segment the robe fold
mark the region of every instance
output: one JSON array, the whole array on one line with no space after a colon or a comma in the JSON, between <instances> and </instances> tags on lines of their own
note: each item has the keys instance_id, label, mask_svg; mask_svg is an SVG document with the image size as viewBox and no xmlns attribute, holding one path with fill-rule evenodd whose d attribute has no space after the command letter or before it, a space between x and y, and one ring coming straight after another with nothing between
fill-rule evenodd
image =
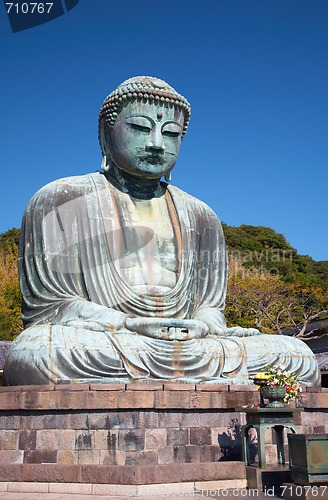
<instances>
[{"instance_id":1,"label":"robe fold","mask_svg":"<svg viewBox=\"0 0 328 500\"><path fill-rule=\"evenodd\" d=\"M250 383L249 377L265 366L275 363L283 363L286 368L297 372L304 384L316 384L319 379L318 367L313 354L303 342L281 336L263 335L248 337L247 329L228 329L224 317L224 308L227 283L227 261L224 237L219 219L208 206L175 187L166 186L164 194L174 234L178 269L176 285L172 289L161 293L151 291L149 277L145 275L144 290L129 283L123 271L131 259L140 266L141 275L148 249L152 248L152 258L159 261L164 257L150 246L154 235L149 227L136 225L131 197L112 186L101 172L83 176L64 178L49 184L36 193L26 209L22 228L19 261L20 282L23 298L23 318L25 329L13 343L4 368L4 378L7 385L71 381L149 379L241 383ZM209 336L200 339L175 341L153 338L128 331L124 325L127 317L199 319L209 326ZM161 285L154 276L152 286Z\"/></svg>"}]
</instances>

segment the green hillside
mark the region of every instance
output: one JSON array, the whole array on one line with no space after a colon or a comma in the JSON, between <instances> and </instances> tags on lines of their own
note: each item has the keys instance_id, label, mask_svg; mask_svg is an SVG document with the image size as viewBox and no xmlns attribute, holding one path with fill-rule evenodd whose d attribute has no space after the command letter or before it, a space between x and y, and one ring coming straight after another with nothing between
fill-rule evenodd
<instances>
[{"instance_id":1,"label":"green hillside","mask_svg":"<svg viewBox=\"0 0 328 500\"><path fill-rule=\"evenodd\" d=\"M230 256L242 260L245 267L257 267L264 268L273 273L278 274L287 283L299 283L304 285L319 285L326 291L328 287L328 261L315 261L311 257L298 254L296 249L289 244L284 236L267 227L259 226L242 225L238 227L230 226L223 224L224 231L229 253Z\"/></svg>"}]
</instances>

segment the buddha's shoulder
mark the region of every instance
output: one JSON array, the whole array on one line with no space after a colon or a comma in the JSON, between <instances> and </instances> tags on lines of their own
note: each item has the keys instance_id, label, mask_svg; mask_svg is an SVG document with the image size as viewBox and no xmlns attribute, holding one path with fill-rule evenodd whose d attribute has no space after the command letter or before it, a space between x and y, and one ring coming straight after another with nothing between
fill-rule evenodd
<instances>
[{"instance_id":1,"label":"buddha's shoulder","mask_svg":"<svg viewBox=\"0 0 328 500\"><path fill-rule=\"evenodd\" d=\"M71 176L58 179L51 182L45 185L36 192L31 201L46 197L47 199L52 198L65 197L70 198L83 195L93 191L98 183L102 181L102 175L99 172L77 176Z\"/></svg>"},{"instance_id":2,"label":"buddha's shoulder","mask_svg":"<svg viewBox=\"0 0 328 500\"><path fill-rule=\"evenodd\" d=\"M202 214L206 213L209 216L218 219L216 214L211 207L209 207L206 203L199 199L175 186L169 186L169 190L173 197L177 200L181 200L181 202L191 210L195 211L197 213Z\"/></svg>"}]
</instances>

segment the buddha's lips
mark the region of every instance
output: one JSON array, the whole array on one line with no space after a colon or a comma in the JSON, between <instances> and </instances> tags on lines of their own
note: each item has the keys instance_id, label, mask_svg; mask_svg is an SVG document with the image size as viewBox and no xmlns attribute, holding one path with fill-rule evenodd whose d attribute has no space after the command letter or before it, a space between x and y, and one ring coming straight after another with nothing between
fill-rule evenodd
<instances>
[{"instance_id":1,"label":"buddha's lips","mask_svg":"<svg viewBox=\"0 0 328 500\"><path fill-rule=\"evenodd\" d=\"M161 156L157 155L153 155L147 154L149 155L143 155L139 158L143 161L147 161L148 163L155 164L164 164L165 162L164 158L161 154Z\"/></svg>"}]
</instances>

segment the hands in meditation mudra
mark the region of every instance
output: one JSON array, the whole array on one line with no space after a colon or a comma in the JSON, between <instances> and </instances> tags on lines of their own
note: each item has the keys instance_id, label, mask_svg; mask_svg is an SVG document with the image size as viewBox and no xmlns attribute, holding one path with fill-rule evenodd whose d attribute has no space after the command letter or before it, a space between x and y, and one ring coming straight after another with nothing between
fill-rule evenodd
<instances>
[{"instance_id":1,"label":"hands in meditation mudra","mask_svg":"<svg viewBox=\"0 0 328 500\"><path fill-rule=\"evenodd\" d=\"M151 77L135 77L123 83L105 99L99 115L99 139L103 155L102 172L57 180L47 185L35 194L27 207L23 222L19 261L20 280L23 297L23 317L25 329L13 343L4 368L5 385L15 385L99 381L104 382L127 381L132 379L214 383L249 384L251 377L265 366L277 363L298 374L304 385L316 385L319 381L318 365L312 352L303 342L289 337L261 334L257 329L227 328L224 316L224 309L227 281L227 263L225 243L221 225L215 213L204 203L168 183L179 153L181 141L188 127L190 108L188 101L162 80Z\"/></svg>"}]
</instances>

